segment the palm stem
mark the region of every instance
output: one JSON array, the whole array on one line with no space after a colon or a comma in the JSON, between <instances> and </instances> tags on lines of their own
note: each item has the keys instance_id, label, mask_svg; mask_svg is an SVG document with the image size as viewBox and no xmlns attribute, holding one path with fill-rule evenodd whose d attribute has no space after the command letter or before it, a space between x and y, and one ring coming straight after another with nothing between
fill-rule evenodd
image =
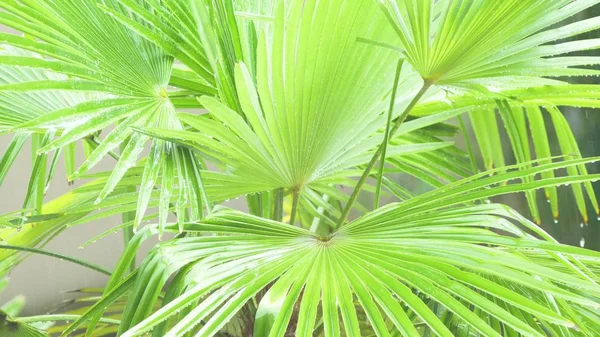
<instances>
[{"instance_id":1,"label":"palm stem","mask_svg":"<svg viewBox=\"0 0 600 337\"><path fill-rule=\"evenodd\" d=\"M57 253L50 252L45 250L35 248L18 246L10 245L0 244L0 249L14 250L43 255L74 263L88 268L109 276L113 274L109 271L99 266L76 258L69 256Z\"/></svg>"},{"instance_id":2,"label":"palm stem","mask_svg":"<svg viewBox=\"0 0 600 337\"><path fill-rule=\"evenodd\" d=\"M31 152L35 155L35 159L40 161L39 166L37 179L35 179L35 190L33 198L34 212L37 215L42 214L42 209L44 201L45 176L47 168L47 155L43 155L38 158L37 154L37 150L49 142L49 140L45 135L42 139L42 135L38 135L37 139L39 143L35 144L36 150ZM33 164L37 161L32 161Z\"/></svg>"},{"instance_id":3,"label":"palm stem","mask_svg":"<svg viewBox=\"0 0 600 337\"><path fill-rule=\"evenodd\" d=\"M379 159L382 153L382 147L380 146L376 151L364 171L353 191L339 219L337 226L339 227L344 224L349 213L357 199L359 194L371 171ZM393 127L390 131L390 139L403 123L410 112L428 90L432 83L426 81L420 90L398 118L397 119Z\"/></svg>"},{"instance_id":4,"label":"palm stem","mask_svg":"<svg viewBox=\"0 0 600 337\"><path fill-rule=\"evenodd\" d=\"M130 226L123 228L123 232L124 248L126 248L129 242L134 236L134 226ZM136 217L136 211L126 212L122 213L122 223L127 223L131 221L135 221ZM136 267L136 258L133 258L129 267L129 271L132 272ZM125 188L125 192L131 192L135 193L137 189L135 186L129 186ZM124 153L123 152L127 145L128 141L121 143L119 147L120 153ZM95 138L91 138L94 140L95 142Z\"/></svg>"},{"instance_id":5,"label":"palm stem","mask_svg":"<svg viewBox=\"0 0 600 337\"><path fill-rule=\"evenodd\" d=\"M279 188L274 191L273 196L273 215L272 219L276 221L280 221L281 223L283 216L283 188Z\"/></svg>"},{"instance_id":6,"label":"palm stem","mask_svg":"<svg viewBox=\"0 0 600 337\"><path fill-rule=\"evenodd\" d=\"M382 143L380 147L382 152L380 162L375 192L374 203L374 209L377 209L379 207L381 188L387 150L387 146L390 136L390 132L392 121L393 109L397 92L401 70L403 65L404 59L399 59L397 66L396 73L394 82L387 116L386 127Z\"/></svg>"},{"instance_id":7,"label":"palm stem","mask_svg":"<svg viewBox=\"0 0 600 337\"><path fill-rule=\"evenodd\" d=\"M94 149L98 147L100 144L101 143L96 136L92 135L91 136L85 137L84 140L90 144ZM116 153L113 151L108 151L108 154L114 159L118 161L119 159L120 161L120 155Z\"/></svg>"},{"instance_id":8,"label":"palm stem","mask_svg":"<svg viewBox=\"0 0 600 337\"><path fill-rule=\"evenodd\" d=\"M289 224L294 225L296 221L298 211L300 196L301 191L301 187L294 187L292 191L293 195L292 198L292 209L291 211Z\"/></svg>"},{"instance_id":9,"label":"palm stem","mask_svg":"<svg viewBox=\"0 0 600 337\"><path fill-rule=\"evenodd\" d=\"M17 321L27 323L45 322L66 321L74 321L82 317L80 316L82 315L64 314L52 315L48 315L28 316L24 317L20 317L15 320ZM120 320L111 319L109 318L101 317L99 322L107 324L112 324L116 325L120 324Z\"/></svg>"}]
</instances>

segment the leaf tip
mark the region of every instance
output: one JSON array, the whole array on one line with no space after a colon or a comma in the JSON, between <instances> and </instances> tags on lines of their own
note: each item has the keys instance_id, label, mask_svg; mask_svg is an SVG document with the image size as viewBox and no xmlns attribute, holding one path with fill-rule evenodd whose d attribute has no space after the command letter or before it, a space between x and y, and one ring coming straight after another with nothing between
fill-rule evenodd
<instances>
[{"instance_id":1,"label":"leaf tip","mask_svg":"<svg viewBox=\"0 0 600 337\"><path fill-rule=\"evenodd\" d=\"M567 321L566 327L567 327L574 330L579 331L580 331L579 326L574 323L570 321Z\"/></svg>"},{"instance_id":2,"label":"leaf tip","mask_svg":"<svg viewBox=\"0 0 600 337\"><path fill-rule=\"evenodd\" d=\"M53 150L57 149L58 148L52 145L54 144L51 143L47 145L40 148L36 151L36 155L41 156L39 155L44 155Z\"/></svg>"},{"instance_id":3,"label":"leaf tip","mask_svg":"<svg viewBox=\"0 0 600 337\"><path fill-rule=\"evenodd\" d=\"M70 182L74 182L75 180L79 178L79 177L82 173L81 169L79 169L77 170L71 174L72 175L67 176L67 181Z\"/></svg>"}]
</instances>

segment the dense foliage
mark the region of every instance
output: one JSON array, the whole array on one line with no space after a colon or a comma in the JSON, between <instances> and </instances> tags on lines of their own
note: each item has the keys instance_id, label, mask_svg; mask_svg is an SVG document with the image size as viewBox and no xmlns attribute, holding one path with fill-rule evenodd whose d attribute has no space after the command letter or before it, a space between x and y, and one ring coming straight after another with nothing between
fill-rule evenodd
<instances>
[{"instance_id":1,"label":"dense foliage","mask_svg":"<svg viewBox=\"0 0 600 337\"><path fill-rule=\"evenodd\" d=\"M580 37L600 27L600 18L574 19L598 0L4 0L0 4L0 24L15 31L0 34L0 133L13 138L0 160L0 184L27 141L35 154L23 209L0 216L0 270L5 274L30 253L51 255L111 276L101 294L85 294L74 309L43 316L19 317L15 300L1 308L0 336L169 336L273 337L280 336L533 336L600 336L600 252L560 244L539 227L542 209L536 199L544 193L554 217L558 217L558 186L569 186L583 220L600 213L592 183L600 178L585 167L599 158L583 158L561 107L600 107L600 85L571 84L574 77L597 76L600 58L578 53L600 48L600 40ZM116 268L110 272L82 260L45 251L43 245L66 228L122 213L122 224L82 245L90 244L115 231L123 231L126 247ZM48 203L43 197L61 160L66 166L69 181L88 180L85 184ZM530 213L523 215L489 198L509 193L524 193ZM150 239L156 244L140 266L134 264L140 245ZM93 170L104 157L114 157L114 168L108 172ZM222 204L237 197L245 202L245 211L229 209ZM559 142L561 152L551 151L551 141ZM510 142L510 150L502 147L503 136Z\"/></svg>"}]
</instances>

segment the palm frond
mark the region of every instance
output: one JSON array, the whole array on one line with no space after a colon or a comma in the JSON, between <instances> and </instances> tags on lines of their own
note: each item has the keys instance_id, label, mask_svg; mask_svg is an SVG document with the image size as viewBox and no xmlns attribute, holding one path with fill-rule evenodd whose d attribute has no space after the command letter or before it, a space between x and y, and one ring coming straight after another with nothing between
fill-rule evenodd
<instances>
[{"instance_id":1,"label":"palm frond","mask_svg":"<svg viewBox=\"0 0 600 337\"><path fill-rule=\"evenodd\" d=\"M23 53L0 59L4 71L26 71L54 72L65 75L30 77L14 77L0 87L0 91L19 94L41 105L48 104L45 111L32 110L38 115L16 120L19 111L7 111L4 118L13 120L11 129L19 132L60 131L56 136L51 135L34 151L41 154L40 162L45 161L45 153L54 150L58 153L64 148L70 149L72 143L80 139L94 139L96 143L90 150L85 162L70 174L69 179L75 179L86 173L109 153L118 159L115 169L97 199L97 204L110 195L128 170L136 164L150 137L134 132L133 127L165 127L173 129L182 129L169 96L183 97L180 90L169 90L173 58L158 46L135 33L105 12L126 17L150 32L160 29L151 25L138 13L129 11L121 1L108 1L100 4L92 0L75 2L67 1L48 3L6 1L0 4L3 11L0 22L26 33L28 37L4 34L5 43L24 49L33 50L45 57ZM193 172L203 164L190 152L155 140L151 147L151 159L146 161L147 168L139 200L138 225L149 202L149 193L157 184L157 176L163 171L165 178L159 183L162 193L161 218L165 220L171 199L176 199L178 213L183 219L185 209L194 209L189 215L196 218L207 202L192 188L181 188L179 196L173 194L172 172L177 172L183 185L199 184L200 178ZM73 92L98 92L102 94L96 98L76 101L66 105L52 106L52 97L46 99L48 89L69 95ZM203 93L216 93L209 85L199 84ZM118 125L101 139L97 134L113 125ZM112 151L121 146L122 154L117 157ZM20 22L31 21L31 26L24 27ZM180 71L182 78L191 78ZM149 5L143 8L154 9Z\"/></svg>"},{"instance_id":2,"label":"palm frond","mask_svg":"<svg viewBox=\"0 0 600 337\"><path fill-rule=\"evenodd\" d=\"M73 92L53 91L27 92L9 91L0 91L0 132L4 133L21 124L40 117L56 109L67 108L89 100L101 98L96 94L89 94ZM32 172L28 189L27 197L23 204L23 209L34 209L33 214L42 214L43 196L47 190L62 151L57 151L48 167L47 162L47 155L34 156L32 160ZM56 81L66 81L67 76L39 69L10 66L2 66L0 70L0 86L5 86L17 82L24 83L43 80ZM0 160L0 185L5 178L15 159L32 133L24 131L14 133L13 139ZM41 61L41 56L35 53L13 47L9 45L1 45L0 50L0 59L11 60L15 58L26 58ZM55 134L53 130L40 130L43 132L32 137L32 152L36 152L41 147L47 144ZM65 148L64 152L65 161L75 156L74 148ZM73 167L69 162L68 168Z\"/></svg>"},{"instance_id":3,"label":"palm frond","mask_svg":"<svg viewBox=\"0 0 600 337\"><path fill-rule=\"evenodd\" d=\"M79 291L83 296L45 316L18 317L19 300L11 303L0 321L0 336L10 328L25 336L66 335L169 336L304 336L327 337L358 336L510 336L596 337L600 332L600 253L560 244L531 221L505 205L490 203L489 198L512 193L525 193L534 222L540 220L537 191L544 191L557 217L559 186L569 185L581 215L587 220L589 203L599 212L592 184L600 178L586 167L599 159L583 157L561 107L600 107L598 85L569 85L562 77L596 75L599 58L572 54L600 47L600 39L562 42L600 27L598 18L565 23L600 0L514 0L498 1L448 0L262 1L234 0L7 0L0 3L0 23L23 34L0 33L0 132L14 135L0 162L0 184L29 138L34 155L23 210L0 215L0 273L5 273L29 252L62 257L41 247L65 228L121 214L123 223L82 244L89 245L113 232L124 230L126 246L104 289ZM63 153L69 178L92 181L46 204L43 196ZM139 268L134 263L142 243L167 231L176 237L158 242ZM244 197L249 214L217 206L233 198ZM117 161L109 172L91 172L107 154ZM86 161L76 164L75 147L82 140ZM104 269L69 256L68 260L107 274ZM476 150L480 151L485 171L479 172ZM412 186L397 178L408 176L420 184ZM478 147L469 140L467 127L471 125ZM454 141L462 134L466 144L463 150ZM555 152L550 145L555 138L560 149ZM505 133L513 154L503 144ZM380 196L389 197L380 208Z\"/></svg>"},{"instance_id":4,"label":"palm frond","mask_svg":"<svg viewBox=\"0 0 600 337\"><path fill-rule=\"evenodd\" d=\"M456 1L402 0L379 0L380 5L397 33L406 58L426 81L437 84L471 89L479 87L491 87L490 82L518 82L531 86L549 83L543 77L577 76L598 74L595 70L584 69L580 66L595 64L598 60L593 57L559 56L571 52L598 48L598 41L594 39L571 43L547 44L599 28L597 18L578 21L558 28L555 25L598 3L596 0L539 2L535 0L527 1L504 1L500 3L481 1L473 2L460 0Z\"/></svg>"},{"instance_id":5,"label":"palm frond","mask_svg":"<svg viewBox=\"0 0 600 337\"><path fill-rule=\"evenodd\" d=\"M48 335L42 331L22 322L13 320L8 317L4 312L0 312L0 336L5 337L48 337Z\"/></svg>"},{"instance_id":6,"label":"palm frond","mask_svg":"<svg viewBox=\"0 0 600 337\"><path fill-rule=\"evenodd\" d=\"M311 334L314 329L323 329L325 336L340 335L339 318L347 335L359 335L353 295L367 315L371 326L378 335L387 335L390 331L384 321L386 316L401 333L417 336L415 326L419 319L437 334L452 336L452 332L429 305L431 301L449 310L460 322L485 335L496 337L499 333L470 310L473 305L498 319L502 325L528 335L543 336L544 325L574 327L577 316L570 316L573 312L597 307L600 290L595 282L599 276L595 271L600 255L583 249L558 244L535 225L506 206L493 204L462 206L467 203L500 194L526 191L574 181L575 177L555 178L537 183L523 178L592 161L593 159L537 164L527 163L509 167L507 172L491 175L487 172L448 185L398 204L391 204L372 212L323 237L307 230L229 210L222 210L195 224L186 224L186 232L212 232L220 235L179 238L160 244L141 266L120 330L126 336L136 336L156 326L193 303L199 302L164 335L177 336L193 331L201 335L213 335L262 289L269 289L263 300L269 301L274 319L269 335L284 336L293 312L297 313L296 333ZM186 267L185 291L154 313L151 309L170 275ZM110 282L116 291L134 250L141 242L158 231L156 227L146 227L129 246ZM325 326L315 327L315 317L320 302ZM542 323L531 327L517 310ZM406 313L406 305L416 314L411 320ZM475 292L485 283L486 296ZM555 308L547 298L555 299L562 304ZM579 176L584 182L597 178L589 176ZM506 287L519 289L506 294ZM517 178L520 182L503 185ZM417 296L422 291L428 299ZM518 295L529 292L536 296ZM551 268L562 263L561 269Z\"/></svg>"},{"instance_id":7,"label":"palm frond","mask_svg":"<svg viewBox=\"0 0 600 337\"><path fill-rule=\"evenodd\" d=\"M178 336L193 330L199 321L207 322L195 333L202 335L213 335L251 298L268 285L273 283L263 300L270 304L270 314L275 318L268 330L272 336L284 336L293 313L297 313L296 335L312 335L315 328L318 303L325 318L321 328L325 336L340 335L340 320L347 335L359 335L358 322L354 306L354 296L366 313L371 326L379 336L387 336L390 330L384 321L385 316L402 334L419 336L414 326L415 320L421 320L437 334L443 336L455 336L429 306L428 301L416 295L421 292L454 314L463 323L485 336L499 336L498 332L469 310L473 305L494 316L504 325L526 335L544 336L542 328L529 325L518 316L500 307L506 305L522 310L538 320L554 326L576 327L568 313L573 308L595 308L600 290L596 284L572 273L558 272L539 263L533 264L527 257L531 250L551 261L561 256L568 265L575 259L591 264L599 262L597 254L535 238L503 217L510 217L511 212L498 205L484 205L460 210L452 209L410 218L397 217L393 206L350 224L328 238L320 238L303 230L230 211L223 211L202 221L196 230L216 232L226 236L178 239L162 245L159 253L151 255L142 268L151 268L157 271L141 273L153 279L160 274L164 283L174 262L178 264L196 261L190 275L188 289L142 322L140 318L150 314L143 308L149 292L147 278L140 279L132 296L140 296L140 301L130 302L129 309L136 313L122 322L123 336L137 336L196 301L201 301L164 336ZM506 291L507 285L565 301L558 311L541 297L527 297ZM408 307L416 316L411 320L406 313ZM488 228L494 228L507 234L493 234ZM483 289L485 296L472 288ZM511 218L518 223L524 219ZM193 278L197 272L202 278Z\"/></svg>"},{"instance_id":8,"label":"palm frond","mask_svg":"<svg viewBox=\"0 0 600 337\"><path fill-rule=\"evenodd\" d=\"M577 85L562 84L537 88L516 88L500 91L491 97L477 93L451 96L450 101L432 99L414 108L414 115L436 117L436 112L448 109L455 109L468 112L485 169L506 166L512 154L518 163L523 163L535 158L551 161L553 156L567 156L573 158L580 158L581 154L573 133L567 121L559 109L559 106L582 106L593 108L598 107L598 87L590 85ZM586 199L590 202L596 214L599 212L597 198L590 183L583 186L578 184L572 186L577 205L584 222L588 222L589 214ZM558 219L558 199L555 188L550 188L545 191L546 198L550 203L554 218ZM537 223L540 219L534 194L528 194L528 200L533 218ZM500 130L501 126L506 129L512 150L510 154L504 151ZM588 172L585 167L568 169L567 174L571 175ZM558 153L551 151L550 144L555 138L559 145ZM550 123L555 130L553 135L545 125ZM542 178L553 178L553 174L543 174Z\"/></svg>"}]
</instances>

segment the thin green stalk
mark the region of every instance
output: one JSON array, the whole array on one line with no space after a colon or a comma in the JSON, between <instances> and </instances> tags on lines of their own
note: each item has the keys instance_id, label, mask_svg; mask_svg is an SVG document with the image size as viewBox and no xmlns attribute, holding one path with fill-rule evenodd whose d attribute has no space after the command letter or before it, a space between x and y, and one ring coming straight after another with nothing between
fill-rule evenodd
<instances>
[{"instance_id":1,"label":"thin green stalk","mask_svg":"<svg viewBox=\"0 0 600 337\"><path fill-rule=\"evenodd\" d=\"M82 260L58 253L54 253L39 249L35 248L17 246L0 244L0 249L4 249L22 251L48 256L71 262L88 268L104 274L110 276L111 276L111 272L99 266Z\"/></svg>"},{"instance_id":2,"label":"thin green stalk","mask_svg":"<svg viewBox=\"0 0 600 337\"><path fill-rule=\"evenodd\" d=\"M96 136L88 136L90 137L85 137L84 140L91 146L95 149L96 148L100 145L101 142L100 142ZM116 153L113 151L109 151L108 154L114 159L118 161L119 159L120 161L120 155Z\"/></svg>"},{"instance_id":3,"label":"thin green stalk","mask_svg":"<svg viewBox=\"0 0 600 337\"><path fill-rule=\"evenodd\" d=\"M273 220L281 222L283 217L283 189L281 188L277 188L273 194L273 214L272 218Z\"/></svg>"},{"instance_id":4,"label":"thin green stalk","mask_svg":"<svg viewBox=\"0 0 600 337\"><path fill-rule=\"evenodd\" d=\"M295 225L296 220L298 211L300 197L301 189L303 187L297 187L292 190L293 195L292 204L292 209L291 211L289 224L291 225Z\"/></svg>"},{"instance_id":5,"label":"thin green stalk","mask_svg":"<svg viewBox=\"0 0 600 337\"><path fill-rule=\"evenodd\" d=\"M80 318L82 316L80 315L57 314L59 315L40 315L36 316L20 317L16 319L16 321L24 323L46 322L65 321L74 321ZM122 322L119 320L101 317L99 322L109 324L119 325Z\"/></svg>"},{"instance_id":6,"label":"thin green stalk","mask_svg":"<svg viewBox=\"0 0 600 337\"><path fill-rule=\"evenodd\" d=\"M124 246L128 246L127 245L133 237L134 235L133 226L128 226L124 228L123 229L123 234ZM126 223L132 219L133 218L130 217L135 216L135 212L127 212L122 214L122 219L123 223ZM129 269L130 272L134 270L136 267L136 261L135 257L131 262Z\"/></svg>"},{"instance_id":7,"label":"thin green stalk","mask_svg":"<svg viewBox=\"0 0 600 337\"><path fill-rule=\"evenodd\" d=\"M339 219L337 226L339 227L344 224L349 213L357 199L359 194L371 171L379 159L382 153L382 148L380 145L374 154L371 160L367 165L364 171L350 197ZM403 123L410 112L428 90L432 83L426 81L420 90L398 118L390 132L390 138L393 136Z\"/></svg>"},{"instance_id":8,"label":"thin green stalk","mask_svg":"<svg viewBox=\"0 0 600 337\"><path fill-rule=\"evenodd\" d=\"M124 247L127 247L128 243L133 238L134 234L135 236L133 226L128 226L123 229L123 233ZM136 217L136 211L122 213L122 223L127 223L131 221L135 221ZM137 259L133 258L129 267L129 271L132 272L136 267L136 260ZM136 192L136 186L126 187L126 192ZM120 145L119 149L122 154L128 142L124 142ZM96 141L94 137L94 141Z\"/></svg>"},{"instance_id":9,"label":"thin green stalk","mask_svg":"<svg viewBox=\"0 0 600 337\"><path fill-rule=\"evenodd\" d=\"M48 167L47 162L48 157L46 154L39 156L40 161L40 165L36 182L34 202L34 214L39 215L43 213L43 209L45 191L46 183L46 175ZM42 143L44 147L46 143Z\"/></svg>"},{"instance_id":10,"label":"thin green stalk","mask_svg":"<svg viewBox=\"0 0 600 337\"><path fill-rule=\"evenodd\" d=\"M374 204L374 209L377 209L379 206L382 181L384 171L386 154L387 152L387 145L389 141L392 122L393 109L397 92L401 70L404 60L403 58L398 61L395 78L391 95L389 107L387 116L386 127L383 140L381 146L382 152L380 161L379 170L377 178L377 182L375 191Z\"/></svg>"},{"instance_id":11,"label":"thin green stalk","mask_svg":"<svg viewBox=\"0 0 600 337\"><path fill-rule=\"evenodd\" d=\"M272 201L273 201L271 196L272 192L269 191L267 192L260 193L261 206L262 210L261 208L262 217L268 218L270 214L273 204L272 206Z\"/></svg>"},{"instance_id":12,"label":"thin green stalk","mask_svg":"<svg viewBox=\"0 0 600 337\"><path fill-rule=\"evenodd\" d=\"M49 134L45 135L35 134L32 139L32 163L36 163L39 160L37 171L34 164L32 174L36 174L35 183L33 187L33 214L38 215L42 214L42 210L44 198L45 180L47 165L47 154L38 155L37 150L46 145L50 141Z\"/></svg>"}]
</instances>

